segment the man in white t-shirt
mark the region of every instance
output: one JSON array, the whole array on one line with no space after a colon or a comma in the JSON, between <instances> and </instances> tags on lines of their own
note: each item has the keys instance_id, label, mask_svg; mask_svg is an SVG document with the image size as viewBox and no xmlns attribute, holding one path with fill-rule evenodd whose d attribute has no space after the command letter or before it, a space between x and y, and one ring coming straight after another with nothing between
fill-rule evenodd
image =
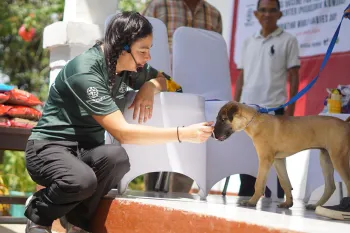
<instances>
[{"instance_id":1,"label":"man in white t-shirt","mask_svg":"<svg viewBox=\"0 0 350 233\"><path fill-rule=\"evenodd\" d=\"M290 87L289 94L291 98L297 93L299 85L299 71L300 65L298 43L296 38L277 26L277 22L282 16L279 0L258 0L257 10L254 13L261 26L261 30L244 41L241 58L238 67L240 73L236 82L235 94L234 99L237 101L249 104L257 104L266 107L277 107L283 104L287 101L287 80L289 77ZM252 196L254 193L255 178L248 175L241 175L241 187L239 193L240 196ZM275 112L276 115L287 115L291 116L294 114L295 104L290 104L285 111L283 108ZM279 184L278 196L283 197L284 193ZM266 196L271 196L270 192L267 188Z\"/></svg>"}]
</instances>

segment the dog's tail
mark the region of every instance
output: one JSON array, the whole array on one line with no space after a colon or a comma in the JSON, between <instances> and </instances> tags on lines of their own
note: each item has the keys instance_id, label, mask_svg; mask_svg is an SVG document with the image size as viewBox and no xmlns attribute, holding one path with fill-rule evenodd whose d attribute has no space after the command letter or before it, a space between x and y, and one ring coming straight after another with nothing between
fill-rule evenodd
<instances>
[{"instance_id":1,"label":"dog's tail","mask_svg":"<svg viewBox=\"0 0 350 233\"><path fill-rule=\"evenodd\" d=\"M348 117L345 121L350 123L350 117Z\"/></svg>"}]
</instances>

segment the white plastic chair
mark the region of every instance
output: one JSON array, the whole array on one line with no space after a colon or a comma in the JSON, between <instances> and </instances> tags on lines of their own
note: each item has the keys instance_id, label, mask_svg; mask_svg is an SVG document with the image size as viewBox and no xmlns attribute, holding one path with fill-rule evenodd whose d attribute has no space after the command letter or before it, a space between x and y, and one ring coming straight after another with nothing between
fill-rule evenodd
<instances>
[{"instance_id":1,"label":"white plastic chair","mask_svg":"<svg viewBox=\"0 0 350 233\"><path fill-rule=\"evenodd\" d=\"M184 92L201 95L207 100L217 99L222 100L232 100L232 95L229 66L229 62L227 54L227 47L224 38L218 33L201 29L185 27L180 27L175 30L173 37L173 79L183 87Z\"/></svg>"},{"instance_id":2,"label":"white plastic chair","mask_svg":"<svg viewBox=\"0 0 350 233\"><path fill-rule=\"evenodd\" d=\"M122 179L118 188L118 193L123 194L126 190L129 183L138 176L146 173L164 171L181 173L195 180L201 190L206 190L206 162L205 158L206 154L206 143L196 144L181 142L170 143L155 145L132 145L122 144L128 153L131 165L131 169ZM164 127L174 127L192 124L205 121L204 102L204 98L197 95L177 93L164 92L155 96L155 100L153 110L153 117L145 125ZM124 116L129 123L137 124L137 121L132 120L133 110L124 109ZM126 106L130 105L134 97L130 95ZM201 195L201 198L205 200L205 196Z\"/></svg>"},{"instance_id":3,"label":"white plastic chair","mask_svg":"<svg viewBox=\"0 0 350 233\"><path fill-rule=\"evenodd\" d=\"M224 38L218 33L205 30L186 27L180 27L175 32L173 36L173 79L182 86L184 92L201 95L207 100L205 104L206 114L207 121L215 120L219 109L228 101L232 100L232 93L229 68L229 60L227 56L227 47ZM246 134L242 132L234 135L225 142L220 142L210 139L207 142L207 190L201 195L206 196L213 185L224 178L234 174L249 174L256 177L258 169L258 159L252 142ZM273 168L267 180L267 186L271 189L273 198L277 198L277 176Z\"/></svg>"}]
</instances>

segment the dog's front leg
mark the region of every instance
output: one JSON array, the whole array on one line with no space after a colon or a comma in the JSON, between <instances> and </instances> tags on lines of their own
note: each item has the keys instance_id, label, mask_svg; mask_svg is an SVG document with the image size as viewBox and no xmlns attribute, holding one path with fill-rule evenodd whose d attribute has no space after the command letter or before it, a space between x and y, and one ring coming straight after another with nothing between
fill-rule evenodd
<instances>
[{"instance_id":1,"label":"dog's front leg","mask_svg":"<svg viewBox=\"0 0 350 233\"><path fill-rule=\"evenodd\" d=\"M273 159L272 159L267 156L259 156L259 166L258 173L255 185L255 191L253 196L247 201L246 200L239 203L240 205L247 206L255 207L261 196L263 196L265 190L267 178L268 173L272 165L273 161Z\"/></svg>"}]
</instances>

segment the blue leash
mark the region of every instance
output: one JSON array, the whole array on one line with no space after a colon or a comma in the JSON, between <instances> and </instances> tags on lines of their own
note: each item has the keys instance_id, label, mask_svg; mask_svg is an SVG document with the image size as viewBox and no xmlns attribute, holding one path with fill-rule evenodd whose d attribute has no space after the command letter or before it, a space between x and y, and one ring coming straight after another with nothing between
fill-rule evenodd
<instances>
[{"instance_id":1,"label":"blue leash","mask_svg":"<svg viewBox=\"0 0 350 233\"><path fill-rule=\"evenodd\" d=\"M294 103L308 91L311 89L311 88L316 82L319 77L320 74L326 65L332 52L338 37L340 29L342 23L344 18L347 17L350 21L350 12L348 13L344 13L342 18L334 34L330 44L328 48L324 58L320 69L316 77L306 86L299 92L286 103L278 107L274 108L264 108L259 106L259 110L257 110L261 113L266 113L274 111L279 109L284 108L289 105ZM350 4L349 4L345 11L350 8Z\"/></svg>"}]
</instances>

